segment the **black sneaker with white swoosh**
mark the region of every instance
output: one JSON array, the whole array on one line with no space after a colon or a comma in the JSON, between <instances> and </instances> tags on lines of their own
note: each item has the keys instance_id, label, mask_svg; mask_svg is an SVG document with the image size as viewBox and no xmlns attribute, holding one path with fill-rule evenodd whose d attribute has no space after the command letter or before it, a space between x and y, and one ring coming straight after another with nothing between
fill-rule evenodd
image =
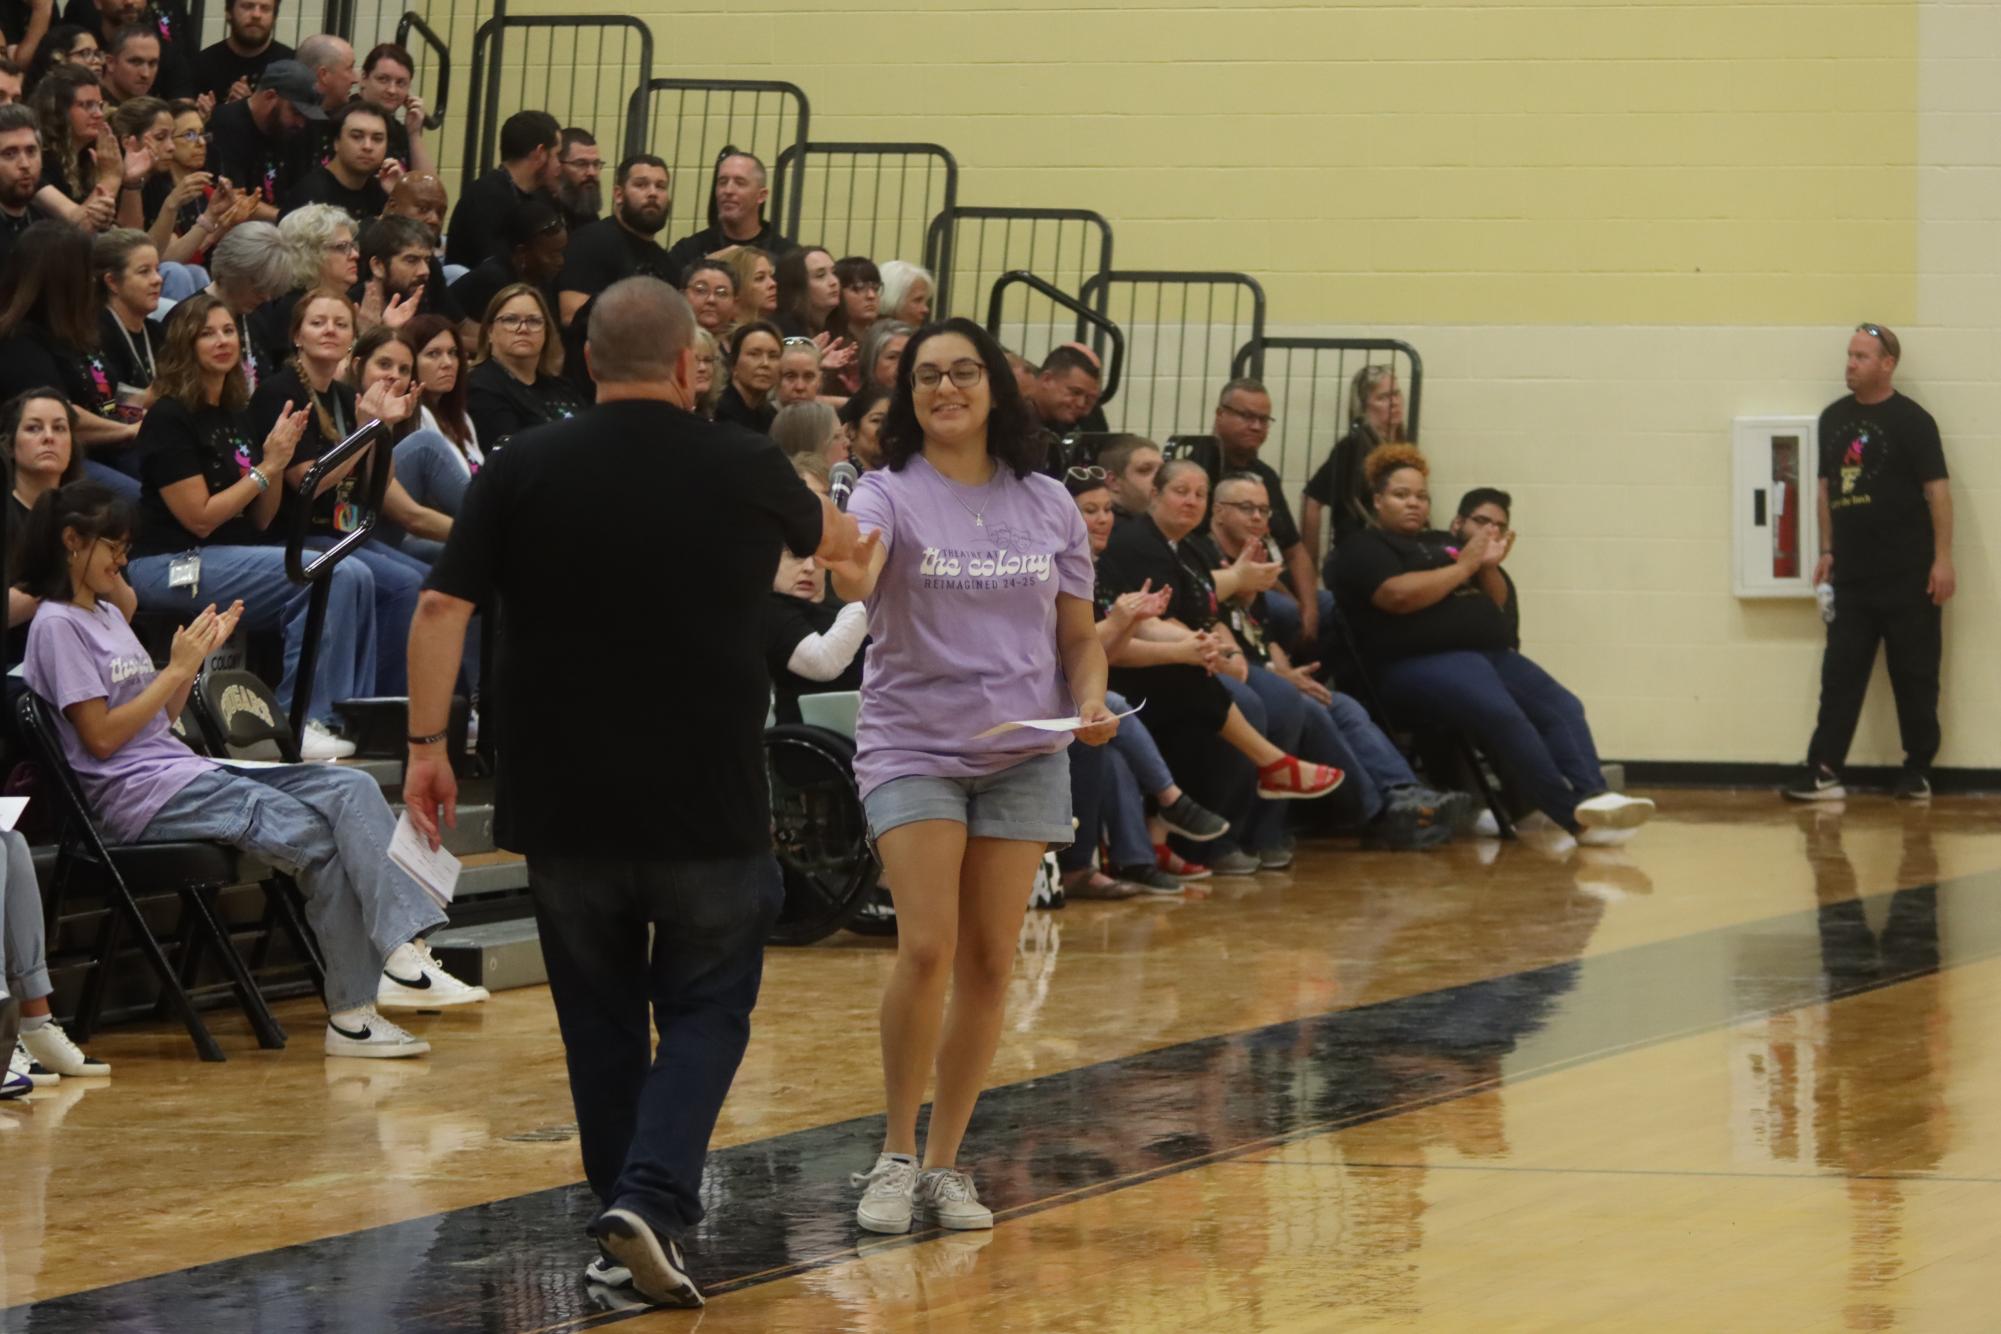
<instances>
[{"instance_id":1,"label":"black sneaker with white swoosh","mask_svg":"<svg viewBox=\"0 0 2001 1334\"><path fill-rule=\"evenodd\" d=\"M1781 795L1790 800L1803 802L1844 800L1847 794L1841 778L1825 766L1808 765L1803 769L1799 778L1781 790Z\"/></svg>"}]
</instances>

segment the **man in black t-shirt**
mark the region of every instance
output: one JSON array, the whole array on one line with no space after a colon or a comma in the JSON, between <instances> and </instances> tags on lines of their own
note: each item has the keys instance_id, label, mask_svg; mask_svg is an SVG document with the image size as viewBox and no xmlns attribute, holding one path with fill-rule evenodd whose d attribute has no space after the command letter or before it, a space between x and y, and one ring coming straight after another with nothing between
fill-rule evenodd
<instances>
[{"instance_id":1,"label":"man in black t-shirt","mask_svg":"<svg viewBox=\"0 0 2001 1334\"><path fill-rule=\"evenodd\" d=\"M457 326L465 320L463 310L442 282L433 287L431 282L436 264L434 243L429 229L417 219L388 215L365 228L360 241L359 264L361 279L350 291L350 298L365 311L384 310L396 300L417 299L417 314L438 316Z\"/></svg>"},{"instance_id":2,"label":"man in black t-shirt","mask_svg":"<svg viewBox=\"0 0 2001 1334\"><path fill-rule=\"evenodd\" d=\"M248 97L263 70L277 60L293 58L293 48L274 39L277 0L228 0L224 8L225 38L200 51L194 62L193 77L196 95L211 95L217 107Z\"/></svg>"},{"instance_id":3,"label":"man in black t-shirt","mask_svg":"<svg viewBox=\"0 0 2001 1334\"><path fill-rule=\"evenodd\" d=\"M709 226L675 243L669 251L668 271L677 278L693 260L745 245L763 249L774 261L796 247L763 217L763 208L770 193L764 164L753 153L731 152L718 161L709 204Z\"/></svg>"},{"instance_id":4,"label":"man in black t-shirt","mask_svg":"<svg viewBox=\"0 0 2001 1334\"><path fill-rule=\"evenodd\" d=\"M1905 757L1894 795L1921 801L1930 798L1929 769L1941 742L1937 713L1942 642L1942 608L1955 592L1956 575L1951 553L1953 517L1947 470L1938 429L1931 415L1892 386L1901 346L1894 332L1876 324L1863 324L1850 338L1844 375L1850 393L1825 409L1818 420L1820 555L1814 582L1833 584L1834 598L1823 661L1819 714L1803 776L1783 793L1795 800L1829 800L1846 796L1840 776L1866 694L1879 642L1884 646Z\"/></svg>"},{"instance_id":5,"label":"man in black t-shirt","mask_svg":"<svg viewBox=\"0 0 2001 1334\"><path fill-rule=\"evenodd\" d=\"M655 277L679 287L680 276L667 270L668 253L654 240L665 223L669 204L669 172L663 159L651 154L638 154L619 163L614 183L612 215L570 232L562 275L557 280L559 320L566 328L589 299L623 278L638 275Z\"/></svg>"},{"instance_id":6,"label":"man in black t-shirt","mask_svg":"<svg viewBox=\"0 0 2001 1334\"><path fill-rule=\"evenodd\" d=\"M545 111L525 110L511 115L501 126L498 147L504 162L466 185L452 213L446 234L446 262L472 268L502 250L500 230L513 207L534 196L554 204L550 191L561 170L558 149L560 126L554 117Z\"/></svg>"},{"instance_id":7,"label":"man in black t-shirt","mask_svg":"<svg viewBox=\"0 0 2001 1334\"><path fill-rule=\"evenodd\" d=\"M69 0L61 21L85 28L96 38L99 48L109 52L120 29L135 24L143 24L157 33L162 44L160 64L152 94L168 100L194 96L190 56L193 52L194 29L180 0L162 0L150 5L141 0Z\"/></svg>"},{"instance_id":8,"label":"man in black t-shirt","mask_svg":"<svg viewBox=\"0 0 2001 1334\"><path fill-rule=\"evenodd\" d=\"M600 403L575 419L522 431L475 478L427 585L412 630L409 758L403 793L412 821L435 845L440 807L451 820L457 787L442 739L469 618L478 606L499 607L496 841L526 855L551 991L566 1044L585 1172L604 1209L590 1229L649 1301L700 1305L674 1237L701 1220L700 1179L711 1130L745 1048L767 931L782 902L761 740L769 691L760 620L782 548L835 560L867 559L852 520L809 491L771 441L693 415L693 316L684 300L663 282L639 276L614 285L595 300L586 342ZM657 564L661 495L699 496L677 518L678 535L703 553L703 577L678 591L679 610L703 635L699 655L669 652L656 619L634 606L624 571ZM561 551L587 551L601 577L580 579ZM648 1033L649 1009L660 1025L657 1060Z\"/></svg>"},{"instance_id":9,"label":"man in black t-shirt","mask_svg":"<svg viewBox=\"0 0 2001 1334\"><path fill-rule=\"evenodd\" d=\"M371 103L355 99L344 106L331 122L334 130L334 155L330 160L307 171L282 200L281 208L287 213L313 203L326 203L344 210L359 223L379 217L388 203L388 194L379 177L387 154L389 122L386 112Z\"/></svg>"},{"instance_id":10,"label":"man in black t-shirt","mask_svg":"<svg viewBox=\"0 0 2001 1334\"><path fill-rule=\"evenodd\" d=\"M16 103L0 107L0 261L4 258L27 228L48 215L33 202L41 181L42 167L38 122L34 113L27 105Z\"/></svg>"},{"instance_id":11,"label":"man in black t-shirt","mask_svg":"<svg viewBox=\"0 0 2001 1334\"><path fill-rule=\"evenodd\" d=\"M485 260L451 285L451 297L471 321L481 321L492 298L511 283L526 282L541 290L552 311L556 306L555 281L564 268L569 236L553 203L543 198L531 198L512 208L504 221L501 235L504 251Z\"/></svg>"},{"instance_id":12,"label":"man in black t-shirt","mask_svg":"<svg viewBox=\"0 0 2001 1334\"><path fill-rule=\"evenodd\" d=\"M553 192L568 227L573 233L602 215L601 177L605 162L596 140L590 132L579 127L565 127L561 133L559 145L560 176Z\"/></svg>"},{"instance_id":13,"label":"man in black t-shirt","mask_svg":"<svg viewBox=\"0 0 2001 1334\"><path fill-rule=\"evenodd\" d=\"M312 164L303 165L297 146L311 123L327 118L312 73L295 60L278 60L265 67L251 96L220 108L210 122L211 144L210 169L261 200L254 219L274 222L279 215L278 203Z\"/></svg>"}]
</instances>

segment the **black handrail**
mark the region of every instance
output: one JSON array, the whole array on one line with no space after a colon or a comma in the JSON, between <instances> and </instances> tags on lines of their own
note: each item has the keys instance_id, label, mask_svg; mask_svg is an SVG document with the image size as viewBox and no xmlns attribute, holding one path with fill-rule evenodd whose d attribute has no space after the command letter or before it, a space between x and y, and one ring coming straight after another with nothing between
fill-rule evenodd
<instances>
[{"instance_id":1,"label":"black handrail","mask_svg":"<svg viewBox=\"0 0 2001 1334\"><path fill-rule=\"evenodd\" d=\"M1423 362L1418 350L1411 344L1400 339L1373 337L1310 337L1266 336L1249 340L1234 354L1232 376L1264 375L1265 353L1271 351L1338 351L1386 352L1407 358L1410 368L1405 393L1405 434L1412 440L1420 439L1418 432L1423 380ZM1344 423L1342 429L1351 429L1354 423Z\"/></svg>"},{"instance_id":2,"label":"black handrail","mask_svg":"<svg viewBox=\"0 0 2001 1334\"><path fill-rule=\"evenodd\" d=\"M436 130L442 124L450 88L451 64L449 48L422 16L413 10L405 12L399 21L395 33L395 43L409 50L408 36L413 31L417 32L436 56L436 73L433 96L423 123L427 129Z\"/></svg>"},{"instance_id":3,"label":"black handrail","mask_svg":"<svg viewBox=\"0 0 2001 1334\"><path fill-rule=\"evenodd\" d=\"M1109 345L1109 353L1101 354L1104 362L1099 403L1109 402L1115 398L1120 382L1124 357L1125 340L1122 330L1112 320L1028 270L1012 270L998 278L991 289L986 326L989 333L1000 338L1005 291L1012 286L1027 287L1074 314L1078 322L1079 342L1087 326L1098 331Z\"/></svg>"},{"instance_id":4,"label":"black handrail","mask_svg":"<svg viewBox=\"0 0 2001 1334\"><path fill-rule=\"evenodd\" d=\"M510 16L501 11L480 25L474 34L470 78L472 101L461 168L465 181L475 178L493 166L500 121L500 89L504 34L509 30L620 29L639 34L640 55L637 85L642 91L652 80L654 40L650 25L630 15L576 14ZM644 99L635 91L637 122L628 111L626 142L633 143L635 126L643 140L646 114ZM485 80L490 42L493 77ZM562 120L574 120L552 107L544 107ZM581 78L572 87L585 86Z\"/></svg>"},{"instance_id":5,"label":"black handrail","mask_svg":"<svg viewBox=\"0 0 2001 1334\"><path fill-rule=\"evenodd\" d=\"M771 203L773 216L786 218L785 235L801 241L807 164L812 155L845 156L851 159L896 157L936 159L942 162L943 188L939 216L957 209L959 168L955 156L942 144L913 141L802 141L789 146L780 153L772 169L773 197ZM925 221L918 244L924 244L936 216ZM878 254L877 248L872 247L855 253ZM825 242L825 228L814 239ZM852 218L853 197L850 193L850 214ZM851 192L854 169L850 166ZM927 186L931 168L926 169Z\"/></svg>"},{"instance_id":6,"label":"black handrail","mask_svg":"<svg viewBox=\"0 0 2001 1334\"><path fill-rule=\"evenodd\" d=\"M1030 258L1033 263L1034 242L1039 224L1050 223L1060 228L1064 222L1078 222L1099 232L1098 258L1093 273L1108 270L1112 264L1113 234L1109 220L1092 209L969 206L958 206L940 213L933 221L926 238L925 262L937 282L933 297L933 316L941 318L952 310L950 301L956 258L958 224L962 221L999 221L1010 226L1018 221L1029 224ZM1010 235L1003 232L1003 248ZM1003 264L1013 257L1003 255Z\"/></svg>"},{"instance_id":7,"label":"black handrail","mask_svg":"<svg viewBox=\"0 0 2001 1334\"><path fill-rule=\"evenodd\" d=\"M711 175L703 187L705 194L688 223L694 232L714 225L714 171L724 156L740 151L760 156L756 122L762 119L763 98L769 96L791 101L797 106L790 137L765 163L773 196L767 203L766 219L774 226L780 225L776 161L785 151L808 140L811 113L810 102L803 88L789 81L728 79L654 78L648 76L634 89L629 101L625 153L655 152L668 162L676 204L687 197L682 184L692 167L706 166ZM705 102L699 122L694 124L694 161L681 160L692 116L677 117L672 151L663 151L651 141L651 102L658 93L703 93L728 95L717 134L711 135L711 116ZM749 96L752 108L750 137L738 135L735 100L738 95ZM722 139L713 158L705 158L706 151L716 137Z\"/></svg>"},{"instance_id":8,"label":"black handrail","mask_svg":"<svg viewBox=\"0 0 2001 1334\"><path fill-rule=\"evenodd\" d=\"M372 419L315 459L302 480L285 551L288 578L311 586L300 656L296 670L290 721L295 736L302 738L315 675L333 568L372 536L392 472L386 461L386 447L391 443L391 427L379 419ZM350 462L368 468L365 497L359 506L358 526L307 562L304 557L313 518L314 502L322 479ZM380 445L385 449L364 465L362 456Z\"/></svg>"}]
</instances>

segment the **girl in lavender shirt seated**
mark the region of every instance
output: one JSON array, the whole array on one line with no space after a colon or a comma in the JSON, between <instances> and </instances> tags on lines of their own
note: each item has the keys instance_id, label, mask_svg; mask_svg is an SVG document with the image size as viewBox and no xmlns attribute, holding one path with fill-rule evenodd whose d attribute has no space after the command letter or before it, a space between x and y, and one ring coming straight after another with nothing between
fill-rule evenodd
<instances>
[{"instance_id":1,"label":"girl in lavender shirt seated","mask_svg":"<svg viewBox=\"0 0 2001 1334\"><path fill-rule=\"evenodd\" d=\"M1073 839L1066 735L1026 729L981 736L999 723L1080 715L1087 745L1110 741L1118 725L1105 705L1106 665L1093 617L1094 575L1084 524L1062 485L1038 473L1044 451L1001 347L976 323L958 319L917 331L904 350L881 440L883 467L863 475L847 508L865 533L851 560L827 563L841 599L866 603L870 638L857 731L856 778L897 911L898 958L880 1010L889 1124L882 1154L866 1175L857 1221L871 1232L905 1233L918 1209L938 1227L988 1228L993 1219L955 1158L996 1047L1019 930L1044 848ZM916 1117L935 1060L937 1084L921 1173L916 1156Z\"/></svg>"},{"instance_id":2,"label":"girl in lavender shirt seated","mask_svg":"<svg viewBox=\"0 0 2001 1334\"><path fill-rule=\"evenodd\" d=\"M170 730L203 663L232 633L244 609L241 601L220 612L211 604L174 636L170 663L158 672L112 599L120 591L133 525L131 512L109 489L84 480L44 493L35 504L22 545L22 584L42 601L30 628L24 670L29 687L61 712L60 739L99 824L112 842L218 841L295 872L306 895L307 916L326 961L327 1055L376 1058L422 1056L430 1045L378 1015L377 1006L424 1008L484 1001L486 989L466 986L440 968L420 937L447 920L426 892L388 859L387 847L396 822L376 784L364 772L325 763L234 770L192 753Z\"/></svg>"}]
</instances>

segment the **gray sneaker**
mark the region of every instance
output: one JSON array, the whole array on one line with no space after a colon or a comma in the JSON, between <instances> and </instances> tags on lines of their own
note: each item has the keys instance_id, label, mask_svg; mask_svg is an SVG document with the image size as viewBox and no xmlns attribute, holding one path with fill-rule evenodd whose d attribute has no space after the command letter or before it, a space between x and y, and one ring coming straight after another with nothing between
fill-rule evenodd
<instances>
[{"instance_id":1,"label":"gray sneaker","mask_svg":"<svg viewBox=\"0 0 2001 1334\"><path fill-rule=\"evenodd\" d=\"M918 1203L933 1222L943 1228L959 1230L991 1229L993 1225L992 1211L979 1202L970 1174L955 1168L925 1169L919 1176L916 1194Z\"/></svg>"},{"instance_id":2,"label":"gray sneaker","mask_svg":"<svg viewBox=\"0 0 2001 1334\"><path fill-rule=\"evenodd\" d=\"M1208 863L1210 870L1218 876L1249 876L1260 870L1262 865L1261 859L1240 849L1234 849L1226 853L1215 856Z\"/></svg>"},{"instance_id":3,"label":"gray sneaker","mask_svg":"<svg viewBox=\"0 0 2001 1334\"><path fill-rule=\"evenodd\" d=\"M883 1153L868 1173L851 1175L851 1184L865 1188L856 1212L857 1223L866 1230L886 1234L906 1233L910 1229L918 1180L918 1170L915 1162Z\"/></svg>"}]
</instances>

